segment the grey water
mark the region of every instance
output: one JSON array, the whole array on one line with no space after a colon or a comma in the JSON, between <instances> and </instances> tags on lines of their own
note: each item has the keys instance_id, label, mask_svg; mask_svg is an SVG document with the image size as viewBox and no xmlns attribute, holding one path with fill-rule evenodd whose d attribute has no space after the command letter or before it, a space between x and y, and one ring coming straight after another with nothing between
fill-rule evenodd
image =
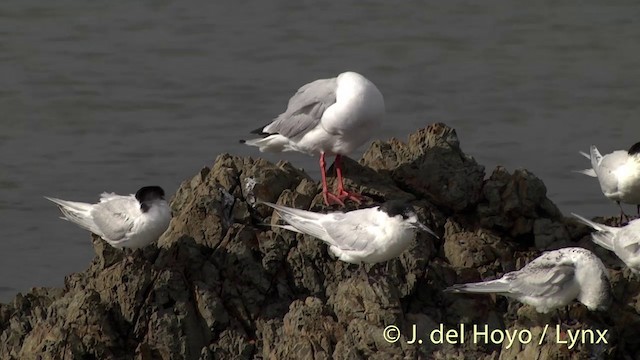
<instances>
[{"instance_id":1,"label":"grey water","mask_svg":"<svg viewBox=\"0 0 640 360\"><path fill-rule=\"evenodd\" d=\"M85 270L94 254L88 233L58 218L58 210L41 196L93 202L103 190L127 194L145 185L158 184L171 195L183 180L190 178L223 152L288 160L318 179L318 160L302 154L264 155L237 142L249 132L279 114L298 87L314 79L332 77L345 70L358 71L373 81L384 94L388 113L383 129L385 136L406 139L408 134L433 122L445 122L457 130L464 151L486 166L488 175L497 164L510 169L527 168L546 182L549 197L566 213L572 211L588 216L617 214L617 207L602 196L596 180L570 171L590 165L578 152L596 143L603 152L627 148L640 139L640 29L636 20L640 15L640 3L632 1L605 2L593 0L556 2L464 1L431 2L357 1L155 1L133 2L28 1L6 0L0 6L0 302L34 286L60 286L68 273Z\"/></svg>"}]
</instances>

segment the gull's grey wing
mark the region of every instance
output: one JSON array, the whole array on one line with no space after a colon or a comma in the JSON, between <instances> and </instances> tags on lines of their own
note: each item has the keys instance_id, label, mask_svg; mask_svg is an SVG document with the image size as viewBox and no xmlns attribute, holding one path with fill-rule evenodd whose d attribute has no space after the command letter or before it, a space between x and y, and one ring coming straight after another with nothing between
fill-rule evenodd
<instances>
[{"instance_id":1,"label":"gull's grey wing","mask_svg":"<svg viewBox=\"0 0 640 360\"><path fill-rule=\"evenodd\" d=\"M137 207L137 201L130 198L118 198L110 201L97 204L91 212L92 217L95 224L102 233L103 237L112 241L119 241L123 239L132 228L134 223L134 219L136 215Z\"/></svg>"},{"instance_id":2,"label":"gull's grey wing","mask_svg":"<svg viewBox=\"0 0 640 360\"><path fill-rule=\"evenodd\" d=\"M289 100L287 110L281 114L271 123L264 128L262 132L270 134L278 133L288 138L292 138L303 135L307 132L316 127L320 121L325 110L336 102L336 98L337 78L321 79L312 82L301 87L291 99Z\"/></svg>"},{"instance_id":3,"label":"gull's grey wing","mask_svg":"<svg viewBox=\"0 0 640 360\"><path fill-rule=\"evenodd\" d=\"M509 280L511 293L529 296L547 296L552 295L560 291L573 280L575 272L575 268L572 264L568 262L564 264L545 261L539 261L536 263L532 262L519 271L513 272L505 275L505 279Z\"/></svg>"},{"instance_id":4,"label":"gull's grey wing","mask_svg":"<svg viewBox=\"0 0 640 360\"><path fill-rule=\"evenodd\" d=\"M375 235L369 231L369 226L374 226L367 217L367 211L377 211L376 208L367 208L369 209L356 210L346 214L338 213L330 214L332 216L322 220L322 224L325 230L332 240L331 244L343 250L364 251L371 245L371 240Z\"/></svg>"}]
</instances>

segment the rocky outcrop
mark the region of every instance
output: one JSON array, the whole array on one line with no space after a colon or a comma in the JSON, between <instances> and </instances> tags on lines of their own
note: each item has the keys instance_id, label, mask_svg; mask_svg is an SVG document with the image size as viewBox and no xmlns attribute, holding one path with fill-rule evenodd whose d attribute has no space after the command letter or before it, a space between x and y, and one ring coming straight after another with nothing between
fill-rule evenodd
<instances>
[{"instance_id":1,"label":"rocky outcrop","mask_svg":"<svg viewBox=\"0 0 640 360\"><path fill-rule=\"evenodd\" d=\"M407 143L397 140L374 142L359 163L345 158L346 185L371 198L363 207L389 199L403 198L413 202L423 222L442 235L440 240L419 233L411 247L396 260L365 267L366 277L359 267L334 260L319 240L270 226L272 211L264 205L254 206L255 199L282 203L299 208L329 212L322 203L319 184L285 161L277 164L225 154L180 187L171 202L174 216L169 229L156 245L134 252L120 252L94 237L96 256L86 271L68 276L63 289L35 289L0 307L0 359L406 359L616 358L640 352L640 340L634 333L640 323L640 286L611 253L595 249L611 270L616 305L607 314L589 313L577 302L568 311L576 325L557 327L556 314L544 315L503 297L444 294L441 290L454 283L492 278L519 268L545 250L571 245L594 249L588 238L589 229L564 217L546 195L544 183L526 170L509 171L498 166L486 179L484 168L462 152L455 130L436 123L410 136ZM563 342L577 330L607 330L607 343L580 340L573 348ZM511 342L504 333L526 336ZM422 342L411 342L414 330ZM457 330L457 337L445 335L452 329Z\"/></svg>"}]
</instances>

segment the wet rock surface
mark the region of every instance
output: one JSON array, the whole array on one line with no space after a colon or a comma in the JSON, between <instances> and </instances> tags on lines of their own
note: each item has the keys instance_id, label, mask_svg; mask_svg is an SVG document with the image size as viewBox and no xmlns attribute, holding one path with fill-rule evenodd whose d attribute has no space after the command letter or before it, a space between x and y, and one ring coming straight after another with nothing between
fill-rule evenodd
<instances>
[{"instance_id":1,"label":"wet rock surface","mask_svg":"<svg viewBox=\"0 0 640 360\"><path fill-rule=\"evenodd\" d=\"M640 284L613 254L590 243L587 228L564 216L546 196L545 184L529 171L497 168L486 177L484 167L462 151L454 129L435 123L411 135L406 143L398 140L375 141L359 162L344 158L346 186L369 197L360 207L367 207L386 200L402 198L412 201L422 221L441 235L439 240L421 233L400 257L383 264L355 266L334 260L320 240L267 225L278 220L266 205L253 206L255 198L319 212L339 209L323 205L319 184L286 162L275 163L223 154L213 164L182 184L171 202L174 218L169 229L156 244L135 252L115 250L94 236L96 256L86 271L67 276L64 289L35 289L0 307L0 359L469 359L582 359L637 358L640 353ZM494 278L518 269L545 250L578 245L596 252L610 269L615 304L608 313L590 313L578 302L568 307L572 323L559 326L556 314L538 314L531 308L499 296L446 294L441 291L451 284ZM607 329L607 344L579 340L571 350L566 342L570 332ZM474 336L474 325L489 332L531 334L531 341L524 341ZM459 336L439 344L449 329L456 329ZM348 202L347 210L358 206ZM412 342L414 332L420 341Z\"/></svg>"}]
</instances>

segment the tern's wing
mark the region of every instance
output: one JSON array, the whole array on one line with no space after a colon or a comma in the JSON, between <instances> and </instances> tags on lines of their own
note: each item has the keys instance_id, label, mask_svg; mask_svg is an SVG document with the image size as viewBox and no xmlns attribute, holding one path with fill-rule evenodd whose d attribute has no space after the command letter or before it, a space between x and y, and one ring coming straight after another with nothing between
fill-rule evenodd
<instances>
[{"instance_id":1,"label":"tern's wing","mask_svg":"<svg viewBox=\"0 0 640 360\"><path fill-rule=\"evenodd\" d=\"M554 263L553 261L539 261L530 263L524 268L519 271L507 274L505 277L509 276L510 288L510 292L516 294L528 296L551 296L561 291L574 280L575 266L569 262Z\"/></svg>"},{"instance_id":2,"label":"tern's wing","mask_svg":"<svg viewBox=\"0 0 640 360\"><path fill-rule=\"evenodd\" d=\"M82 228L96 234L101 235L100 231L91 218L91 211L94 205L92 204L64 200L45 196L45 198L57 204L60 210L64 216L60 218L76 224Z\"/></svg>"},{"instance_id":3,"label":"tern's wing","mask_svg":"<svg viewBox=\"0 0 640 360\"><path fill-rule=\"evenodd\" d=\"M320 219L327 215L288 207L267 202L260 202L275 209L282 219L291 226L282 226L286 229L310 235L320 239L325 240L328 236L325 230L320 223Z\"/></svg>"},{"instance_id":4,"label":"tern's wing","mask_svg":"<svg viewBox=\"0 0 640 360\"><path fill-rule=\"evenodd\" d=\"M113 241L118 241L123 240L128 233L132 230L135 218L141 215L141 211L138 203L134 198L128 197L121 197L102 202L95 205L91 212L93 221L101 232L104 238Z\"/></svg>"},{"instance_id":5,"label":"tern's wing","mask_svg":"<svg viewBox=\"0 0 640 360\"><path fill-rule=\"evenodd\" d=\"M602 190L605 195L613 194L618 192L618 180L614 171L628 160L628 154L624 151L616 151L603 157L599 155L595 146L592 146L592 162L593 168L597 175ZM594 148L596 153L594 155Z\"/></svg>"},{"instance_id":6,"label":"tern's wing","mask_svg":"<svg viewBox=\"0 0 640 360\"><path fill-rule=\"evenodd\" d=\"M364 209L352 211L348 213L334 212L336 213L323 214L292 208L266 202L263 203L275 209L281 217L290 226L283 226L283 228L313 236L323 241L331 246L335 246L341 250L362 251L366 250L369 241L373 234L369 230L367 225L370 220L366 217L366 212L376 208Z\"/></svg>"},{"instance_id":7,"label":"tern's wing","mask_svg":"<svg viewBox=\"0 0 640 360\"><path fill-rule=\"evenodd\" d=\"M317 126L320 121L325 110L336 102L336 95L337 81L335 77L330 79L322 79L314 81L301 87L291 99L289 100L287 110L281 114L271 123L263 128L257 130L261 133L271 134L278 133L288 138L292 138L303 135Z\"/></svg>"},{"instance_id":8,"label":"tern's wing","mask_svg":"<svg viewBox=\"0 0 640 360\"><path fill-rule=\"evenodd\" d=\"M132 197L131 195L127 196L115 194L116 193L112 193L103 192L100 196L100 202L105 202L116 199L126 198L130 198Z\"/></svg>"},{"instance_id":9,"label":"tern's wing","mask_svg":"<svg viewBox=\"0 0 640 360\"><path fill-rule=\"evenodd\" d=\"M604 156L599 163L598 168L608 169L612 171L616 169L620 166L626 163L629 157L627 152L622 150L618 150Z\"/></svg>"},{"instance_id":10,"label":"tern's wing","mask_svg":"<svg viewBox=\"0 0 640 360\"><path fill-rule=\"evenodd\" d=\"M375 238L376 234L379 230L378 225L374 223L376 217L372 216L372 212L377 211L377 207L356 210L346 213L337 213L329 214L321 222L331 240L331 244L343 250L364 251L370 246L373 245L371 240Z\"/></svg>"},{"instance_id":11,"label":"tern's wing","mask_svg":"<svg viewBox=\"0 0 640 360\"><path fill-rule=\"evenodd\" d=\"M449 287L445 291L458 293L462 292L471 293L492 293L509 294L517 296L549 296L558 292L573 279L575 268L570 264L555 264L547 262L543 264L538 264L532 267L528 265L523 269L505 274L501 279L475 283L459 284Z\"/></svg>"}]
</instances>

